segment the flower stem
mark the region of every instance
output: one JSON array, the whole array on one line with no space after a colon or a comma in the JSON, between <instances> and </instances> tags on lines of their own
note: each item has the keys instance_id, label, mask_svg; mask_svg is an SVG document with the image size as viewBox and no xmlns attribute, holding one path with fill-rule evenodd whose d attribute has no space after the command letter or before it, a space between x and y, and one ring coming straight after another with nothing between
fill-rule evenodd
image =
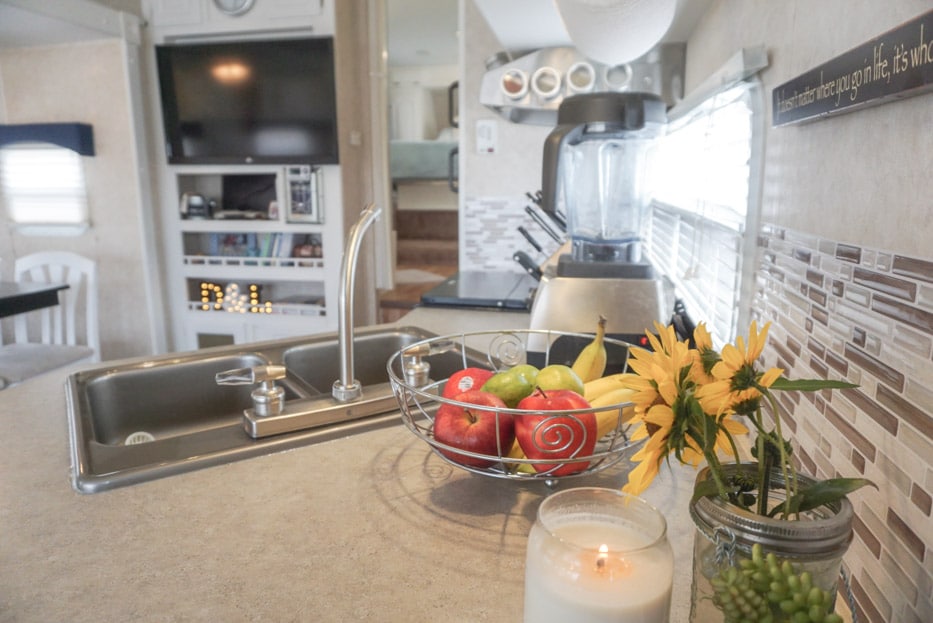
<instances>
[{"instance_id":1,"label":"flower stem","mask_svg":"<svg viewBox=\"0 0 933 623\"><path fill-rule=\"evenodd\" d=\"M786 489L784 501L784 514L786 518L790 511L790 500L797 492L797 485L796 472L794 467L790 462L786 450L781 425L781 421L779 407L776 400L771 392L766 389L762 391L768 399L772 409L773 416L775 427L775 433L777 437L777 445L779 450L782 473L786 485Z\"/></svg>"},{"instance_id":2,"label":"flower stem","mask_svg":"<svg viewBox=\"0 0 933 623\"><path fill-rule=\"evenodd\" d=\"M758 429L758 434L756 439L758 463L758 486L757 513L760 515L766 515L768 511L767 504L769 498L770 484L770 474L772 462L772 455L768 450L766 446L766 438L761 423L762 417L760 405L755 414L756 426Z\"/></svg>"},{"instance_id":3,"label":"flower stem","mask_svg":"<svg viewBox=\"0 0 933 623\"><path fill-rule=\"evenodd\" d=\"M712 476L716 485L719 497L725 502L729 502L729 497L728 492L722 478L722 467L714 448L712 451L708 451L705 453L707 462Z\"/></svg>"}]
</instances>

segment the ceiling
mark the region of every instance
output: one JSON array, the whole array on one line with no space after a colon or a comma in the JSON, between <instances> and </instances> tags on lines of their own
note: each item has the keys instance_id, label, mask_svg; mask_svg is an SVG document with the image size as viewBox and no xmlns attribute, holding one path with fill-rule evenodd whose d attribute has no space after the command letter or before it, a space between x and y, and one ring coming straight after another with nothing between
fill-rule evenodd
<instances>
[{"instance_id":1,"label":"ceiling","mask_svg":"<svg viewBox=\"0 0 933 623\"><path fill-rule=\"evenodd\" d=\"M46 45L51 45L102 37L100 32L82 27L66 21L0 2L0 47L26 47L39 44Z\"/></svg>"},{"instance_id":2,"label":"ceiling","mask_svg":"<svg viewBox=\"0 0 933 623\"><path fill-rule=\"evenodd\" d=\"M459 56L458 10L458 0L386 0L387 34L388 61L390 65L457 65Z\"/></svg>"},{"instance_id":3,"label":"ceiling","mask_svg":"<svg viewBox=\"0 0 933 623\"><path fill-rule=\"evenodd\" d=\"M459 53L458 0L386 0L387 10L389 63L393 65L448 65L457 63ZM57 7L79 8L78 14L87 14L87 10L95 5L102 5L116 9L138 12L138 1L128 0L67 0L70 5L58 0L49 4L40 4L33 0L0 0L0 47L23 47L40 44L45 45L97 39L108 36L102 29L81 25L58 15ZM556 12L551 0L475 0L479 3L495 7L498 23L527 23L529 1L540 11ZM709 5L711 0L678 0L677 16L664 41L685 41L696 22ZM525 32L534 31L528 27Z\"/></svg>"}]
</instances>

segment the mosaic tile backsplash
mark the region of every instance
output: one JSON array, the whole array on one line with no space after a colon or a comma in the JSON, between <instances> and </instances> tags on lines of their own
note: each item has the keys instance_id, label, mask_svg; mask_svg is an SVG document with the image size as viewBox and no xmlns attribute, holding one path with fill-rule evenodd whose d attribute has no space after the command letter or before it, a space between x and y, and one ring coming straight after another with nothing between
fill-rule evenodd
<instances>
[{"instance_id":1,"label":"mosaic tile backsplash","mask_svg":"<svg viewBox=\"0 0 933 623\"><path fill-rule=\"evenodd\" d=\"M540 265L561 246L547 234L526 212L525 207L533 204L524 196L494 196L492 197L468 198L465 202L463 215L461 219L461 234L460 265L469 267L474 270L523 272L522 267L511 257L516 250L524 250ZM536 251L522 236L517 229L522 225L542 248L541 252Z\"/></svg>"},{"instance_id":2,"label":"mosaic tile backsplash","mask_svg":"<svg viewBox=\"0 0 933 623\"><path fill-rule=\"evenodd\" d=\"M933 621L933 345L933 261L836 242L774 226L765 226L759 240L760 263L754 315L761 322L772 321L764 363L784 368L789 378L836 378L859 384L859 389L783 396L785 420L804 470L819 477L862 476L875 481L879 490L864 488L850 497L856 510L855 538L845 559L859 622L921 623Z\"/></svg>"}]
</instances>

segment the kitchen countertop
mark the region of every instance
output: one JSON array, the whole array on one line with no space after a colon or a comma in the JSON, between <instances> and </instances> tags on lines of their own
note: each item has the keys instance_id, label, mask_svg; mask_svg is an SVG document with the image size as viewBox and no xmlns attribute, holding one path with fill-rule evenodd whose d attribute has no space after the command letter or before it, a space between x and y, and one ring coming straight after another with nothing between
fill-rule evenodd
<instances>
[{"instance_id":1,"label":"kitchen countertop","mask_svg":"<svg viewBox=\"0 0 933 623\"><path fill-rule=\"evenodd\" d=\"M526 538L538 506L548 491L543 483L507 481L470 474L447 464L401 425L284 452L91 495L79 494L71 486L64 380L76 367L50 373L1 392L0 479L0 621L298 621L521 622ZM692 468L663 469L644 497L666 515L676 558L671 622L680 623L688 619L693 529L687 510L694 474ZM440 333L527 327L527 314L417 308L399 322ZM561 482L561 486L623 486L627 468L620 465L596 475Z\"/></svg>"}]
</instances>

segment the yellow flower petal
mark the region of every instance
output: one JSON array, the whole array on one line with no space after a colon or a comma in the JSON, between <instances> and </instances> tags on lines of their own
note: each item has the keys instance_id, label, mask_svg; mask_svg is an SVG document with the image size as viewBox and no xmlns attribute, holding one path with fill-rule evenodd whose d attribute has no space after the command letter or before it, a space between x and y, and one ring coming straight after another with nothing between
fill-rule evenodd
<instances>
[{"instance_id":1,"label":"yellow flower petal","mask_svg":"<svg viewBox=\"0 0 933 623\"><path fill-rule=\"evenodd\" d=\"M783 369L779 368L771 368L763 374L758 383L764 387L770 387L783 373Z\"/></svg>"},{"instance_id":2,"label":"yellow flower petal","mask_svg":"<svg viewBox=\"0 0 933 623\"><path fill-rule=\"evenodd\" d=\"M638 495L646 489L658 474L658 460L654 457L650 457L643 461L629 473L627 484L623 487L623 491L632 495Z\"/></svg>"},{"instance_id":3,"label":"yellow flower petal","mask_svg":"<svg viewBox=\"0 0 933 623\"><path fill-rule=\"evenodd\" d=\"M744 347L740 336L737 341L738 346L734 346L730 344L724 346L721 353L722 361L716 364L713 369L714 375L718 378L723 378L715 370L721 366L724 366L733 372L742 367L745 363L744 352Z\"/></svg>"},{"instance_id":4,"label":"yellow flower petal","mask_svg":"<svg viewBox=\"0 0 933 623\"><path fill-rule=\"evenodd\" d=\"M695 329L693 336L697 349L701 351L706 350L712 350L712 338L704 322L699 322Z\"/></svg>"},{"instance_id":5,"label":"yellow flower petal","mask_svg":"<svg viewBox=\"0 0 933 623\"><path fill-rule=\"evenodd\" d=\"M672 409L667 405L654 405L647 413L645 417L645 422L654 424L665 430L669 430L673 424L674 420L674 414Z\"/></svg>"},{"instance_id":6,"label":"yellow flower petal","mask_svg":"<svg viewBox=\"0 0 933 623\"><path fill-rule=\"evenodd\" d=\"M760 333L757 332L757 323L753 321L750 328L748 350L746 361L751 364L760 357L766 343L768 330L770 326L770 322L763 327Z\"/></svg>"}]
</instances>

